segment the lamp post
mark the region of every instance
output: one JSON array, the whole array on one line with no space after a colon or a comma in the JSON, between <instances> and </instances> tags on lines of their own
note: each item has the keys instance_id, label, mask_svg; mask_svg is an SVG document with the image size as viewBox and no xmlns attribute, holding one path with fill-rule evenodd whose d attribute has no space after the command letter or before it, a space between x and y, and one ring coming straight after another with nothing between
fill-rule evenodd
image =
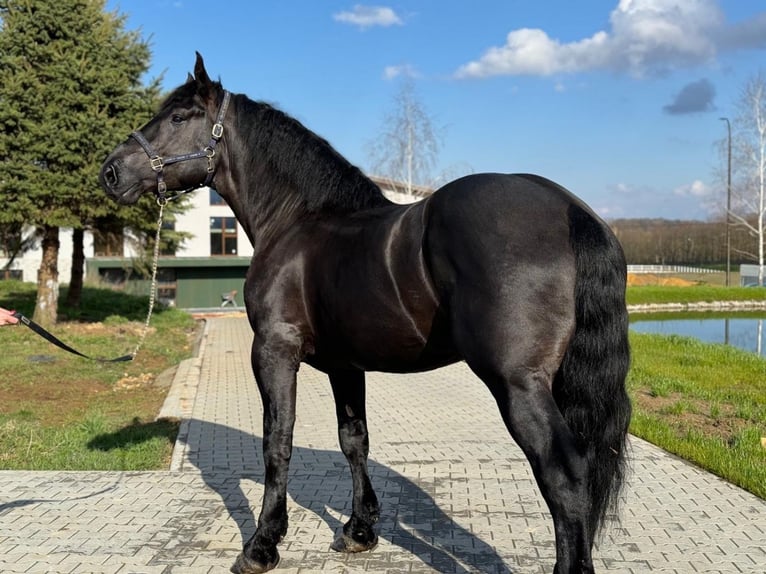
<instances>
[{"instance_id":1,"label":"lamp post","mask_svg":"<svg viewBox=\"0 0 766 574\"><path fill-rule=\"evenodd\" d=\"M725 283L727 287L730 286L731 258L730 256L731 250L730 216L731 212L731 156L732 152L731 125L729 119L726 117L721 117L720 120L726 122L727 126L728 135L727 190L726 224L726 248L727 252L726 271L726 278Z\"/></svg>"}]
</instances>

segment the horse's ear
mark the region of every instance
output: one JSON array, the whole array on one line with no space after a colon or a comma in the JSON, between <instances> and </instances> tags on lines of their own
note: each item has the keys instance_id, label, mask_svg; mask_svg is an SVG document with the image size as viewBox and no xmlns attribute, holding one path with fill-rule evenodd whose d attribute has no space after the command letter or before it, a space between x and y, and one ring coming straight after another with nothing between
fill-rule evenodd
<instances>
[{"instance_id":1,"label":"horse's ear","mask_svg":"<svg viewBox=\"0 0 766 574\"><path fill-rule=\"evenodd\" d=\"M193 75L189 73L187 76L186 83L189 83L194 82L194 77Z\"/></svg>"},{"instance_id":2,"label":"horse's ear","mask_svg":"<svg viewBox=\"0 0 766 574\"><path fill-rule=\"evenodd\" d=\"M203 59L200 53L196 51L196 60L194 69L194 73L195 79L199 85L207 91L211 88L213 83L206 72Z\"/></svg>"}]
</instances>

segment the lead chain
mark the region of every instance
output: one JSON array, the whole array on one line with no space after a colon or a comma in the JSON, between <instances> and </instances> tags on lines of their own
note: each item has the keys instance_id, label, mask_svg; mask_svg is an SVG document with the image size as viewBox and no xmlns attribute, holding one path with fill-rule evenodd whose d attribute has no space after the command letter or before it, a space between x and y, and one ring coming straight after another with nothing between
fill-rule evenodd
<instances>
[{"instance_id":1,"label":"lead chain","mask_svg":"<svg viewBox=\"0 0 766 574\"><path fill-rule=\"evenodd\" d=\"M163 214L164 208L168 201L164 198L158 198L157 203L160 209L155 236L153 255L148 313L145 322L139 341L131 355L133 360L143 345L147 336L156 298L157 278L158 261L160 250L160 237L163 220Z\"/></svg>"}]
</instances>

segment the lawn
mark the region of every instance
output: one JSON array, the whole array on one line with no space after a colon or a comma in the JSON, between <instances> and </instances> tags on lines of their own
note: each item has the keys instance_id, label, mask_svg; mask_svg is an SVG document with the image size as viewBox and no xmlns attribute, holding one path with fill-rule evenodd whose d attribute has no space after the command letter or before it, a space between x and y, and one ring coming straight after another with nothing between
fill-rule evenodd
<instances>
[{"instance_id":1,"label":"lawn","mask_svg":"<svg viewBox=\"0 0 766 574\"><path fill-rule=\"evenodd\" d=\"M135 470L167 467L179 421L155 421L172 378L171 368L192 354L196 325L192 317L176 309L156 309L145 344L132 362L110 364L86 360L58 349L25 327L3 327L0 331L0 368L4 374L0 382L0 469ZM60 321L51 331L66 343L88 355L99 357L113 357L132 352L140 337L148 306L148 297L134 296L106 289L86 287L80 309L59 308ZM33 285L10 281L0 281L0 306L17 309L31 316L34 306L35 290ZM119 437L116 444L105 444L103 437L110 434Z\"/></svg>"},{"instance_id":2,"label":"lawn","mask_svg":"<svg viewBox=\"0 0 766 574\"><path fill-rule=\"evenodd\" d=\"M726 287L707 284L701 284L688 287L679 287L655 285L632 286L627 289L626 297L628 305L674 303L712 302L719 301L766 301L766 289L742 287Z\"/></svg>"},{"instance_id":3,"label":"lawn","mask_svg":"<svg viewBox=\"0 0 766 574\"><path fill-rule=\"evenodd\" d=\"M634 408L631 432L746 489L762 498L766 498L766 449L762 445L761 437L766 437L766 358L728 346L705 344L691 338L631 333L631 345L633 358L628 385Z\"/></svg>"},{"instance_id":4,"label":"lawn","mask_svg":"<svg viewBox=\"0 0 766 574\"><path fill-rule=\"evenodd\" d=\"M691 338L631 333L632 366L627 382L634 407L631 432L746 489L762 498L766 498L766 407L766 358L724 345L705 344ZM728 301L766 301L766 289L735 287L723 287L720 273L714 281L708 281L712 276L676 277L677 282L697 283L686 287L662 285L633 285L626 290L628 305Z\"/></svg>"}]
</instances>

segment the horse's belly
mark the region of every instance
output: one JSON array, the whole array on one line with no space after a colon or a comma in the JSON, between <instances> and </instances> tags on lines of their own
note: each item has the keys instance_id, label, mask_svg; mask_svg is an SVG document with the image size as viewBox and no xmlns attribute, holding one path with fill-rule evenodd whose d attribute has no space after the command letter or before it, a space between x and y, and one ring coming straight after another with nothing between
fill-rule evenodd
<instances>
[{"instance_id":1,"label":"horse's belly","mask_svg":"<svg viewBox=\"0 0 766 574\"><path fill-rule=\"evenodd\" d=\"M407 315L405 321L400 314L395 320L370 310L366 316L367 320L337 325L315 341L316 352L312 360L329 368L356 368L367 371L400 372L413 372L433 369L450 364L461 359L456 351L446 322L438 318L420 319Z\"/></svg>"},{"instance_id":2,"label":"horse's belly","mask_svg":"<svg viewBox=\"0 0 766 574\"><path fill-rule=\"evenodd\" d=\"M341 369L356 369L364 371L375 371L393 373L411 373L431 370L452 364L462 359L453 349L445 352L425 352L416 357L407 355L391 356L371 356L366 353L364 355L350 354L339 355L337 354L318 352L303 359L306 363L324 372Z\"/></svg>"}]
</instances>

